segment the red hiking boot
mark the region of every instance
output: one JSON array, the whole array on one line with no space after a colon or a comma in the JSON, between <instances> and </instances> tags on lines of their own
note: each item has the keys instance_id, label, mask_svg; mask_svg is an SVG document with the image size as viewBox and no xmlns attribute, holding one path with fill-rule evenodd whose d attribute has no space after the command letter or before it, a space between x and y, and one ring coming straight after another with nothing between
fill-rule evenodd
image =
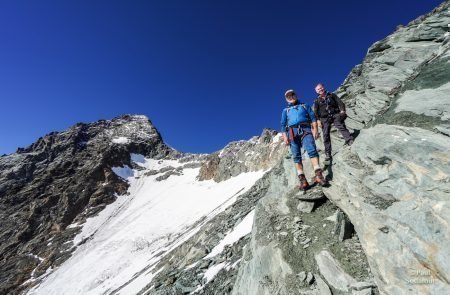
<instances>
[{"instance_id":1,"label":"red hiking boot","mask_svg":"<svg viewBox=\"0 0 450 295\"><path fill-rule=\"evenodd\" d=\"M328 183L324 177L322 173L322 169L316 169L315 172L314 181L321 186L326 186Z\"/></svg>"},{"instance_id":2,"label":"red hiking boot","mask_svg":"<svg viewBox=\"0 0 450 295\"><path fill-rule=\"evenodd\" d=\"M298 176L300 183L299 189L304 191L308 189L309 185L306 178L304 174L300 174L302 175L298 175Z\"/></svg>"}]
</instances>

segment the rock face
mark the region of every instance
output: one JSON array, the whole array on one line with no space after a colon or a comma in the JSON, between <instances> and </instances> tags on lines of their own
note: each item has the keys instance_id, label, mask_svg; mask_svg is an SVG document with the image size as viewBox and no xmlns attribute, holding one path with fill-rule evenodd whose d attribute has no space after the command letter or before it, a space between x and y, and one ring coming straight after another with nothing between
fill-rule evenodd
<instances>
[{"instance_id":1,"label":"rock face","mask_svg":"<svg viewBox=\"0 0 450 295\"><path fill-rule=\"evenodd\" d=\"M392 34L384 39L373 44L368 50L367 55L362 63L354 68L336 93L342 97L345 101L349 118L346 122L349 127L356 129L360 129L378 117L380 113L386 111L391 105L394 97L402 91L405 83L414 79L420 73L425 73L423 68L445 52L448 47L449 1L445 2L428 15L422 16L413 21L405 27L400 27ZM436 74L429 72L428 75L444 78L449 68L441 67L438 69L443 72Z\"/></svg>"},{"instance_id":2,"label":"rock face","mask_svg":"<svg viewBox=\"0 0 450 295\"><path fill-rule=\"evenodd\" d=\"M248 233L231 245L225 247L224 251L214 251L215 247L248 217L253 215L256 204L265 194L274 181L283 171L278 168L270 169L274 167L278 167L281 160L285 156L287 149L277 132L265 129L259 137L254 137L247 141L232 142L223 149L206 157L201 164L198 179L203 180L212 178L216 181L220 182L245 172L261 170L270 170L247 192L238 196L236 201L223 212L219 214L203 226L195 235L164 258L154 269L162 269L140 293L145 294L183 294L194 291L204 294L229 294L233 288L239 265L243 255L244 248L249 239ZM217 271L213 278L209 278L210 273Z\"/></svg>"},{"instance_id":3,"label":"rock face","mask_svg":"<svg viewBox=\"0 0 450 295\"><path fill-rule=\"evenodd\" d=\"M225 148L220 151L207 156L206 160L202 166L199 175L199 180L213 179L216 181L222 181L245 172L256 171L260 169L269 169L275 165L286 151L286 148L280 147L282 139L279 133L273 130L265 129L259 137L254 137L248 141L239 141L228 144Z\"/></svg>"},{"instance_id":4,"label":"rock face","mask_svg":"<svg viewBox=\"0 0 450 295\"><path fill-rule=\"evenodd\" d=\"M448 247L450 243L449 212L450 208L448 200L450 185L450 141L449 137L418 128L379 124L374 127L362 131L351 150L346 149L339 152L333 170L335 176L331 188L324 190L327 196L348 214L360 238L376 278L378 287L387 294L423 294L424 290L432 294L446 294L449 290L450 257Z\"/></svg>"},{"instance_id":5,"label":"rock face","mask_svg":"<svg viewBox=\"0 0 450 295\"><path fill-rule=\"evenodd\" d=\"M250 240L242 259L232 294L326 294L327 286L322 284L322 280L317 280L313 274L322 266L322 260L316 261L315 256L325 251L340 261L342 272L351 274L349 281L341 283L346 287L349 283L370 281L372 277L368 269L367 261L356 236L341 242L333 231L335 225L331 217L338 208L326 199L314 198L314 210L308 213L298 209L298 205L305 196L297 194L298 179L293 171L292 159L285 159L273 172L270 178L270 184L264 196L258 203L255 210L255 217ZM312 188L307 194L317 195L324 192L319 188ZM335 294L346 294L333 286L334 281L328 284ZM311 169L309 164L307 170Z\"/></svg>"},{"instance_id":6,"label":"rock face","mask_svg":"<svg viewBox=\"0 0 450 295\"><path fill-rule=\"evenodd\" d=\"M333 131L334 160L326 172L331 184L328 188L313 187L306 193L298 193L298 180L287 149L276 132L268 130L248 141L232 142L223 149L210 155L182 154L168 147L148 119L142 116L126 116L90 124L78 124L66 131L47 135L29 147L0 158L0 294L26 292L45 273L61 265L74 251L71 242L80 229L69 225L85 223L86 219L99 213L119 195L128 193L128 183L114 173L116 167L140 169L139 177L154 176L154 183L163 183L181 175L188 169L199 168L197 179L206 187L214 182L223 183L244 172L267 170L247 192L237 191L228 207L219 213L202 217L186 230L192 233L167 253L162 249L149 254L158 256L125 283L114 289L110 286L105 286L106 293L118 294L137 280L144 287L139 294L330 294L450 294L450 207L449 203L450 183L450 32L450 1L446 1L428 15L422 16L370 47L365 60L354 68L337 92L347 105L349 117L347 123L357 137L352 147L343 146L343 140ZM177 160L177 166L140 166L131 157L145 157L155 160ZM224 242L245 225L246 229L231 243ZM313 171L309 161L304 161L308 179ZM194 182L197 170L189 181ZM183 235L175 232L172 238Z\"/></svg>"},{"instance_id":7,"label":"rock face","mask_svg":"<svg viewBox=\"0 0 450 295\"><path fill-rule=\"evenodd\" d=\"M342 149L337 154L332 168L333 176L332 186L324 191L327 196L346 213L354 225L366 254L380 292L386 294L446 294L450 292L450 258L448 246L450 242L449 214L450 170L449 107L450 87L450 42L448 28L450 21L450 2L446 1L430 14L419 18L371 47L363 64L355 68L339 90L346 103L351 106L349 125L362 130L351 149Z\"/></svg>"},{"instance_id":8,"label":"rock face","mask_svg":"<svg viewBox=\"0 0 450 295\"><path fill-rule=\"evenodd\" d=\"M20 290L20 285L29 278L32 271L34 276L38 276L51 266L57 266L70 255L69 245L63 243L72 238L78 230L65 227L74 222L80 222L102 210L106 204L113 202L116 194L126 193L128 185L112 172L112 167L130 165L130 153L138 153L157 158L180 155L164 144L158 132L145 116L124 116L109 121L103 120L90 124L78 124L63 132L48 134L29 147L20 149L14 154L0 157L0 219L2 225L0 231L0 255L1 259L0 278L0 293L4 294L14 290Z\"/></svg>"},{"instance_id":9,"label":"rock face","mask_svg":"<svg viewBox=\"0 0 450 295\"><path fill-rule=\"evenodd\" d=\"M0 251L1 255L0 274L0 293L17 293L24 292L37 283L51 270L57 268L69 258L74 250L86 241L74 245L72 242L87 218L95 216L109 204L115 201L117 196L127 194L129 183L116 174L118 169L125 172L130 168L145 171L146 176L155 175L155 181L160 182L183 174L183 169L202 168L198 178L207 178L208 174L201 171L211 171L217 181L224 180L244 172L271 168L279 160L286 148L282 146L276 132L265 129L260 137L255 137L250 140L231 143L223 150L211 155L196 155L177 152L165 145L159 133L145 116L132 116L126 115L109 121L103 120L89 124L78 124L63 132L50 133L27 148L21 148L14 154L0 157L0 216L2 224L0 232ZM241 221L253 209L265 186L260 184L240 199L228 210L206 225L200 235L203 242L198 253L192 249L184 259L190 262L207 248L212 249L229 230ZM145 157L159 162L176 160L178 167L167 166L158 170L147 170L137 164ZM230 247L224 259L234 262L240 258L245 239L237 246ZM222 162L217 167L223 175L219 175L216 170L205 170L210 160L218 155ZM189 286L180 279L176 286L181 290L189 290ZM255 161L242 161L244 155L253 155ZM225 284L231 287L233 281L229 280ZM218 235L207 235L210 230Z\"/></svg>"},{"instance_id":10,"label":"rock face","mask_svg":"<svg viewBox=\"0 0 450 295\"><path fill-rule=\"evenodd\" d=\"M300 283L293 278L298 271L303 279L305 271L315 273L323 262L318 253L327 247L327 242L305 248L312 252L300 254L301 249L289 247L278 238L279 228L270 229L270 225L287 225L286 220L280 222L279 217L293 214L292 199L286 198L287 192L283 187L279 187L276 194L270 192L257 204L253 231L232 294L319 294L326 291L325 281L335 294L372 294L375 283L380 294L450 294L449 282L450 208L448 197L450 190L450 123L449 119L450 75L450 35L448 27L450 23L450 1L446 1L432 12L415 20L405 27L400 27L393 34L371 46L362 64L355 67L337 92L348 106L348 126L355 130L356 139L351 148L342 147L343 141L336 133L332 133L333 145L336 153L333 165L327 170L332 186L323 190L328 199L342 210L353 225L371 270L365 277L357 278L345 264L346 260L330 249L326 250L356 282L344 274L345 280L327 275L322 265L321 277L309 290L302 289ZM306 257L318 256L317 265ZM287 175L286 187L293 184ZM317 214L322 206L309 214ZM346 242L344 235L340 242Z\"/></svg>"}]
</instances>

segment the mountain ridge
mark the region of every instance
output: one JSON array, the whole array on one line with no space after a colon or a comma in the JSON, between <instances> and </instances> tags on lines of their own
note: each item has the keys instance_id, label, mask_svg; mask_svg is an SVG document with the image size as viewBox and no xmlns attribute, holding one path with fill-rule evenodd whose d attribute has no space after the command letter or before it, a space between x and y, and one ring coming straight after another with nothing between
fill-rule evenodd
<instances>
[{"instance_id":1,"label":"mountain ridge","mask_svg":"<svg viewBox=\"0 0 450 295\"><path fill-rule=\"evenodd\" d=\"M333 131L334 162L326 172L332 186L322 189L314 187L305 194L298 193L296 176L286 148L275 131L265 129L259 137L231 143L218 152L200 155L178 152L164 144L159 134L145 116L126 116L107 121L76 125L69 131L49 134L18 153L0 157L0 216L1 292L41 294L49 291L66 293L157 294L328 294L447 294L450 270L448 214L449 166L450 105L445 101L449 94L450 32L450 1L446 1L430 13L416 19L370 47L364 62L354 67L337 92L347 104L348 124L357 138L351 147L344 147L342 139ZM86 257L114 257L115 249L129 253L117 261L94 259L97 265L85 264L85 278L78 283L76 262ZM140 228L126 228L133 216ZM151 216L160 214L155 208L162 209L161 224ZM312 167L305 160L305 171L311 176ZM153 239L146 226L161 235ZM67 288L59 277L71 282ZM250 229L247 221L250 217L254 220ZM173 210L181 210L174 215L168 214ZM200 205L189 203L189 197ZM106 248L99 247L104 240ZM114 230L121 233L117 238Z\"/></svg>"}]
</instances>

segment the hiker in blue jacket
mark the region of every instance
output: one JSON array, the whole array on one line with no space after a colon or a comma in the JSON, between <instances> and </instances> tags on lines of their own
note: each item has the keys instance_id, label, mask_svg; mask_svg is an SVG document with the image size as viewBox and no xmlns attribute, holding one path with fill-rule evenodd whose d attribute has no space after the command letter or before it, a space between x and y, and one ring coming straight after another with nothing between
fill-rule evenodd
<instances>
[{"instance_id":1,"label":"hiker in blue jacket","mask_svg":"<svg viewBox=\"0 0 450 295\"><path fill-rule=\"evenodd\" d=\"M322 186L327 185L327 182L323 176L322 170L319 165L319 156L315 144L315 139L319 137L315 114L309 105L300 102L294 90L290 89L285 92L285 98L289 106L282 110L281 123L281 130L285 144L290 146L293 159L300 183L300 190L306 190L309 186L303 170L301 151L301 146L308 154L315 172L314 181Z\"/></svg>"}]
</instances>

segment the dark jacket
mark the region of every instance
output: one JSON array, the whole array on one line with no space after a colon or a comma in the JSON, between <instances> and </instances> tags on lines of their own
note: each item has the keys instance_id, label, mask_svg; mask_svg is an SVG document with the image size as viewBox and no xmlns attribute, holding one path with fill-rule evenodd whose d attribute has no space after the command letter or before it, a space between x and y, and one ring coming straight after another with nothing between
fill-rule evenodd
<instances>
[{"instance_id":1,"label":"dark jacket","mask_svg":"<svg viewBox=\"0 0 450 295\"><path fill-rule=\"evenodd\" d=\"M315 100L313 106L313 110L317 119L332 117L334 115L343 111L345 112L345 106L341 99L335 94L327 91L325 99L323 100L319 97Z\"/></svg>"}]
</instances>

